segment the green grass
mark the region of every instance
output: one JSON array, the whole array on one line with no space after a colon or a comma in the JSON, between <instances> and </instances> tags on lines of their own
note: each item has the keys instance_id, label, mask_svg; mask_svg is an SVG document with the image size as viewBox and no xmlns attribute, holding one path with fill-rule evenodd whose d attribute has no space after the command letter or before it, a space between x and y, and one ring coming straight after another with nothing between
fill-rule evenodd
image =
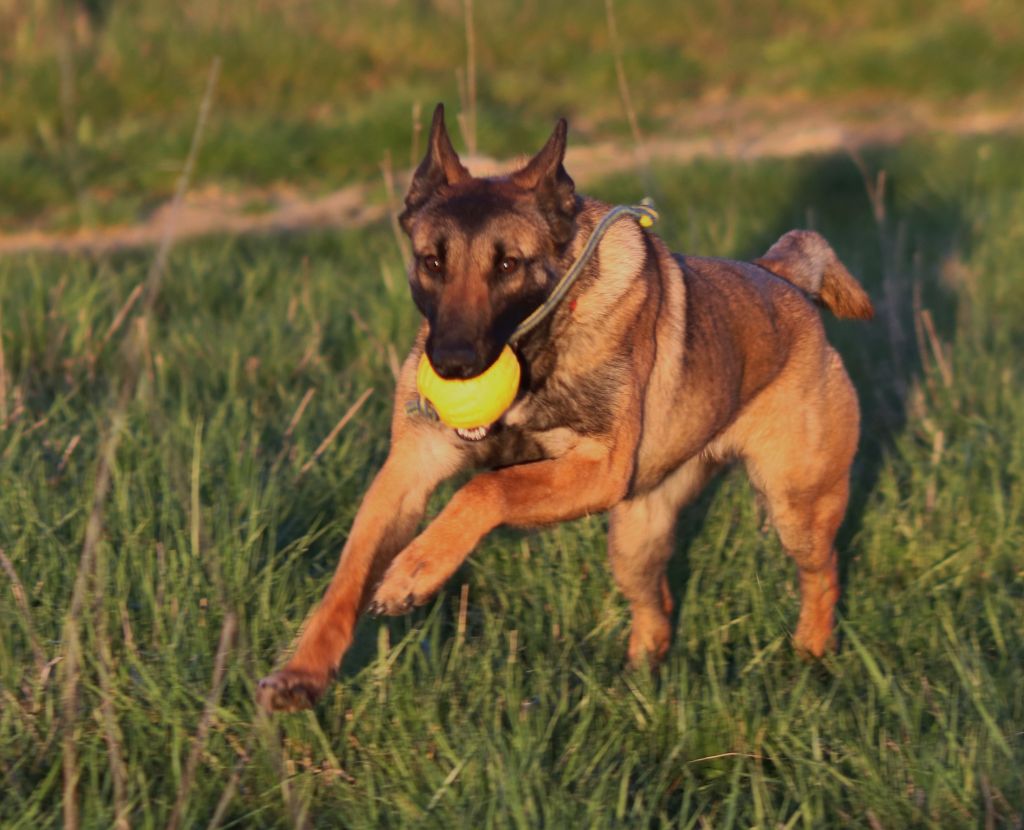
<instances>
[{"instance_id":1,"label":"green grass","mask_svg":"<svg viewBox=\"0 0 1024 830\"><path fill-rule=\"evenodd\" d=\"M420 104L425 120L437 99L460 108L456 71L466 65L462 3L411 0L295 3L284 0L162 3L90 0L81 4L97 11L59 21L63 0L0 0L0 93L0 225L69 228L131 221L171 193L209 65L220 54L224 69L196 183L238 189L287 182L315 191L379 177L378 166L387 151L399 167L408 162L413 105ZM726 3L710 0L670 3L615 0L623 62L644 130L692 128L693 105L726 101L756 112L843 106L883 111L923 100L946 110L1019 103L1024 73L1024 21L1014 0L946 0ZM603 3L598 0L546 3L476 3L480 147L504 157L540 144L556 117L569 116L577 141L626 136ZM61 82L62 60L71 81Z\"/></svg>"},{"instance_id":2,"label":"green grass","mask_svg":"<svg viewBox=\"0 0 1024 830\"><path fill-rule=\"evenodd\" d=\"M528 535L504 530L489 536L436 601L405 620L363 623L340 678L314 712L260 721L252 704L254 681L272 667L325 586L365 486L385 453L392 380L386 346L404 351L417 323L390 230L196 243L176 250L156 310L149 358L117 461L93 599L86 603L81 713L75 723L84 827L113 826L113 782L100 706L99 648L107 642L113 654L112 703L127 769L126 797L133 827L166 824L210 685L219 634L227 613L238 615L239 631L182 826L206 826L235 769L240 772L223 826L288 827L301 812L316 826L535 826L914 827L1020 826L1024 796L1024 575L1020 553L1024 540L1024 285L1018 275L1024 252L1024 141L1008 138L983 142L928 141L868 157L890 173L883 255L858 172L847 158L814 158L740 165L709 162L657 171L662 234L678 249L750 258L794 224L820 228L868 286L882 313L874 324L828 324L857 384L865 415L851 510L839 540L846 584L839 653L814 666L795 658L790 640L797 609L794 572L772 533L764 533L750 489L737 470L684 515L671 579L681 608L669 660L656 678L622 672L629 615L605 568L604 519L596 517ZM0 436L0 542L24 586L31 618L20 613L6 575L0 576L0 825L12 827L61 827L61 664L40 681L29 640L30 622L47 661L61 654L61 630L77 568L101 433L122 366L115 339L102 346L103 333L148 265L148 254L94 260L39 257L0 260L7 409L17 413ZM929 349L919 353L913 324L914 284L936 327L952 377L947 385ZM305 477L296 474L350 403L368 386L376 392ZM634 177L621 177L596 189L610 200L640 196ZM317 392L290 439L284 431L308 388ZM457 626L461 586L469 589L465 632Z\"/></svg>"}]
</instances>

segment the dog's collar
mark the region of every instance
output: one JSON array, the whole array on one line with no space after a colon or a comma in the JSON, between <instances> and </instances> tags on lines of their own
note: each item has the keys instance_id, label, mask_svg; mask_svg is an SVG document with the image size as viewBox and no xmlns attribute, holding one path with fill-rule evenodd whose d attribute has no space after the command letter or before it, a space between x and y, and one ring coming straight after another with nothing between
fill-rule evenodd
<instances>
[{"instance_id":1,"label":"dog's collar","mask_svg":"<svg viewBox=\"0 0 1024 830\"><path fill-rule=\"evenodd\" d=\"M626 215L633 216L643 228L650 228L660 217L649 196L636 205L619 205L614 207L605 215L594 229L581 252L557 284L547 299L523 321L516 328L508 340L513 343L539 325L558 305L581 274L595 252L600 241L611 225Z\"/></svg>"}]
</instances>

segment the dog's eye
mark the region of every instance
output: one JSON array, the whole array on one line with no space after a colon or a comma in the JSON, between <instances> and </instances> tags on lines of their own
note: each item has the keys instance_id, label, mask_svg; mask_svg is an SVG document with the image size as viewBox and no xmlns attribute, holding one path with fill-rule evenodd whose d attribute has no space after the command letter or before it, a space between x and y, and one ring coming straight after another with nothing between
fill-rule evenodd
<instances>
[{"instance_id":1,"label":"dog's eye","mask_svg":"<svg viewBox=\"0 0 1024 830\"><path fill-rule=\"evenodd\" d=\"M440 258L435 255L421 256L421 263L424 269L430 273L435 274L441 274L443 271L443 264Z\"/></svg>"},{"instance_id":2,"label":"dog's eye","mask_svg":"<svg viewBox=\"0 0 1024 830\"><path fill-rule=\"evenodd\" d=\"M504 275L510 274L518 268L519 260L514 257L504 257L499 261L498 268L499 272Z\"/></svg>"}]
</instances>

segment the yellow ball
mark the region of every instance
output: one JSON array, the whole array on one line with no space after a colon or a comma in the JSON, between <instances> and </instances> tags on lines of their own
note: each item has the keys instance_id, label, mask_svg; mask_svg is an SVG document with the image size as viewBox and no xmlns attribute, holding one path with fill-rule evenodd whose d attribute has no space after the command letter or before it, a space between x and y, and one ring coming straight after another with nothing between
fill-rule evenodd
<instances>
[{"instance_id":1,"label":"yellow ball","mask_svg":"<svg viewBox=\"0 0 1024 830\"><path fill-rule=\"evenodd\" d=\"M506 345L496 361L480 375L466 380L447 380L440 377L434 370L424 352L418 365L417 384L420 395L432 405L443 423L457 429L471 429L488 426L498 420L514 400L519 388L521 369L518 359L510 347Z\"/></svg>"}]
</instances>

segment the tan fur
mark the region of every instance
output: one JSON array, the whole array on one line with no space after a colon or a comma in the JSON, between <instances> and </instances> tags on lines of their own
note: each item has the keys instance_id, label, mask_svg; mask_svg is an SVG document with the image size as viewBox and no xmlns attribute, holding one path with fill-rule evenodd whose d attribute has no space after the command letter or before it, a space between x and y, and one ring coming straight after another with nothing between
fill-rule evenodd
<instances>
[{"instance_id":1,"label":"tan fur","mask_svg":"<svg viewBox=\"0 0 1024 830\"><path fill-rule=\"evenodd\" d=\"M740 459L767 503L785 549L798 567L803 602L793 642L798 649L818 657L829 647L838 588L834 539L847 503L849 470L858 442L859 412L853 388L808 297L845 316L870 317L871 303L822 237L810 231L789 232L755 263L677 256L631 221L616 223L574 289L542 327L516 345L526 378L518 399L482 442L465 442L450 429L405 411L415 396L415 368L420 356L448 326L475 333L474 348L493 350L494 321L503 304L554 284L610 206L576 197L563 167L565 124L525 168L505 180L466 179L437 112L429 151L410 189L403 221L419 259L444 253L444 275L431 276L414 263L409 282L434 324L425 323L398 379L390 454L361 506L326 596L308 622L286 667L260 682L259 700L267 709L290 710L308 706L319 697L350 643L356 619L363 609L397 615L430 599L485 535L500 525L537 526L610 510L609 557L615 579L629 603L634 620L627 650L631 663L658 662L669 648L671 600L666 577L677 513L724 463ZM419 535L414 535L429 494L443 479L472 466L498 467L472 477ZM495 275L495 263L510 252L525 261L506 277ZM563 245L557 238L566 228L572 233Z\"/></svg>"},{"instance_id":2,"label":"tan fur","mask_svg":"<svg viewBox=\"0 0 1024 830\"><path fill-rule=\"evenodd\" d=\"M628 650L629 662L635 666L647 661L659 662L669 648L672 601L667 586L665 571L674 546L675 526L679 511L697 496L719 465L699 455L688 460L656 487L643 495L622 501L611 509L609 529L609 554L613 575L619 588L630 603L633 621Z\"/></svg>"}]
</instances>

